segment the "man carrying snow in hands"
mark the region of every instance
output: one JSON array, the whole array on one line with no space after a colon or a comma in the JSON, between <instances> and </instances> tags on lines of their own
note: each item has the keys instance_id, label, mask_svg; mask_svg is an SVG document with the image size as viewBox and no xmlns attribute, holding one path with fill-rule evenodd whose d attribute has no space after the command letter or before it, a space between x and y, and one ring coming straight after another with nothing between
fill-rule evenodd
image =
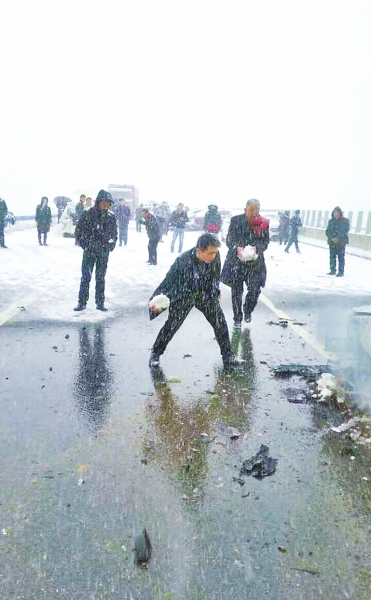
<instances>
[{"instance_id":1,"label":"man carrying snow in hands","mask_svg":"<svg viewBox=\"0 0 371 600\"><path fill-rule=\"evenodd\" d=\"M169 343L182 324L193 307L201 311L212 326L222 354L224 369L231 370L237 365L231 350L228 328L219 301L220 292L219 285L221 266L219 254L219 241L211 234L204 234L199 237L196 247L185 252L176 259L163 281L158 287L149 301L150 319L154 318L167 307L163 297L156 299L158 295L164 294L169 300L169 315L167 321L160 331L153 346L149 362L149 367L157 367L161 356Z\"/></svg>"}]
</instances>

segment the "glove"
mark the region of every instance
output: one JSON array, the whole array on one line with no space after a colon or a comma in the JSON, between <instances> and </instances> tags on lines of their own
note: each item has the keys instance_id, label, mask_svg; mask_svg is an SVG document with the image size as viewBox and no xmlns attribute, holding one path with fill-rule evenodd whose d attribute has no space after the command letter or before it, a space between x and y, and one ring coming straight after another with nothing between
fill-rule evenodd
<instances>
[{"instance_id":1,"label":"glove","mask_svg":"<svg viewBox=\"0 0 371 600\"><path fill-rule=\"evenodd\" d=\"M115 242L109 242L109 250L110 252L114 250L115 246Z\"/></svg>"}]
</instances>

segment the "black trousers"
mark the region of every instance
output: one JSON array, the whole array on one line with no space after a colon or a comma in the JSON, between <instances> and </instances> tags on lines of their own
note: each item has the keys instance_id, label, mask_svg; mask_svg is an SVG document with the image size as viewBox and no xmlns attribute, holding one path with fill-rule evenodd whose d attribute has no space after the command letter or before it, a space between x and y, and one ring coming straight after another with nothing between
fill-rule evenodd
<instances>
[{"instance_id":1,"label":"black trousers","mask_svg":"<svg viewBox=\"0 0 371 600\"><path fill-rule=\"evenodd\" d=\"M44 240L44 244L46 244L47 236L47 231L46 231L41 228L37 228L38 234L38 240L40 245L41 243L41 237L43 233Z\"/></svg>"},{"instance_id":2,"label":"black trousers","mask_svg":"<svg viewBox=\"0 0 371 600\"><path fill-rule=\"evenodd\" d=\"M157 247L160 240L160 238L149 238L148 247L149 259L149 263L155 265L157 264Z\"/></svg>"},{"instance_id":3,"label":"black trousers","mask_svg":"<svg viewBox=\"0 0 371 600\"><path fill-rule=\"evenodd\" d=\"M330 252L330 271L334 273L336 272L336 257L338 260L338 272L343 275L344 274L345 258L345 245L337 245L331 244L329 248Z\"/></svg>"},{"instance_id":4,"label":"black trousers","mask_svg":"<svg viewBox=\"0 0 371 600\"><path fill-rule=\"evenodd\" d=\"M129 223L127 222L120 222L118 223L119 235L119 243L121 247L122 243L123 241L125 246L126 244L127 246L128 236L128 227Z\"/></svg>"},{"instance_id":5,"label":"black trousers","mask_svg":"<svg viewBox=\"0 0 371 600\"><path fill-rule=\"evenodd\" d=\"M258 301L259 296L261 292L261 284L260 277L256 278L252 278L246 283L247 291L243 308L244 315L251 315ZM243 315L242 312L242 300L245 280L240 279L236 279L231 288L231 295L234 320L238 322L242 322Z\"/></svg>"},{"instance_id":6,"label":"black trousers","mask_svg":"<svg viewBox=\"0 0 371 600\"><path fill-rule=\"evenodd\" d=\"M95 297L96 305L103 305L105 300L105 277L107 269L109 254L109 250L104 250L98 254L93 254L84 249L82 263L82 274L78 299L79 304L86 305L89 298L89 288L93 270L95 265L95 280L96 284L95 289Z\"/></svg>"},{"instance_id":7,"label":"black trousers","mask_svg":"<svg viewBox=\"0 0 371 600\"><path fill-rule=\"evenodd\" d=\"M224 314L219 304L219 300L202 302L197 300L191 302L187 301L183 302L177 302L170 304L168 318L158 335L153 346L152 351L157 354L162 355L170 341L181 326L193 307L195 307L203 313L209 323L213 327L216 339L219 345L222 356L230 356L232 353L228 329Z\"/></svg>"}]
</instances>

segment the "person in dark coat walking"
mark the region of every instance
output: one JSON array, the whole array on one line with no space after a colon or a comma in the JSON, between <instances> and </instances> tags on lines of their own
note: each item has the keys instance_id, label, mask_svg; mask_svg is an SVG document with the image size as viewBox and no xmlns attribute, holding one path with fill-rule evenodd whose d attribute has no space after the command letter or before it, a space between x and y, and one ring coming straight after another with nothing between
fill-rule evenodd
<instances>
[{"instance_id":1,"label":"person in dark coat walking","mask_svg":"<svg viewBox=\"0 0 371 600\"><path fill-rule=\"evenodd\" d=\"M218 249L221 243L211 234L203 234L197 241L196 247L185 252L176 259L163 281L154 292L149 302L150 320L154 318L163 310L150 303L156 295L165 294L170 302L168 319L158 334L152 349L149 362L149 367L157 367L161 356L169 343L182 324L193 307L201 311L214 329L215 336L220 348L225 369L231 369L237 364L232 352L227 324L219 300L220 294L219 285L221 265Z\"/></svg>"},{"instance_id":2,"label":"person in dark coat walking","mask_svg":"<svg viewBox=\"0 0 371 600\"><path fill-rule=\"evenodd\" d=\"M265 286L266 278L266 267L263 253L267 249L269 242L269 221L259 215L260 203L257 199L249 199L246 204L244 214L231 217L226 243L229 248L221 276L221 281L231 288L231 294L234 319L234 325L240 328L243 316L246 323L250 322L252 313L257 303L261 290ZM242 313L242 302L244 282L247 288L247 292Z\"/></svg>"},{"instance_id":3,"label":"person in dark coat walking","mask_svg":"<svg viewBox=\"0 0 371 600\"><path fill-rule=\"evenodd\" d=\"M7 214L8 210L6 202L2 199L0 197L0 247L4 248L8 248L5 244L4 230L5 226L5 218Z\"/></svg>"},{"instance_id":4,"label":"person in dark coat walking","mask_svg":"<svg viewBox=\"0 0 371 600\"><path fill-rule=\"evenodd\" d=\"M157 265L157 247L161 237L160 229L159 224L155 216L146 208L142 212L143 224L144 222L149 240L148 245L149 260L147 262L151 265Z\"/></svg>"},{"instance_id":5,"label":"person in dark coat walking","mask_svg":"<svg viewBox=\"0 0 371 600\"><path fill-rule=\"evenodd\" d=\"M296 252L300 253L298 242L298 233L299 229L302 225L300 214L300 210L296 210L294 215L290 220L290 234L288 242L284 252L289 253L289 249L293 243L295 244Z\"/></svg>"},{"instance_id":6,"label":"person in dark coat walking","mask_svg":"<svg viewBox=\"0 0 371 600\"><path fill-rule=\"evenodd\" d=\"M36 212L35 219L38 233L38 237L39 245L47 246L47 235L50 230L50 227L52 220L51 210L48 205L48 198L43 196L41 202L36 208ZM42 245L41 238L43 233L43 243Z\"/></svg>"},{"instance_id":7,"label":"person in dark coat walking","mask_svg":"<svg viewBox=\"0 0 371 600\"><path fill-rule=\"evenodd\" d=\"M89 298L89 288L93 270L95 265L95 298L97 310L107 311L104 305L105 299L105 278L108 262L109 254L115 247L117 239L117 230L116 219L113 213L107 211L113 204L113 200L111 194L104 190L100 190L97 196L94 207L87 211L84 211L76 227L75 235L79 245L83 248L82 270L82 274L78 299L78 304L74 310L81 311L85 309Z\"/></svg>"},{"instance_id":8,"label":"person in dark coat walking","mask_svg":"<svg viewBox=\"0 0 371 600\"><path fill-rule=\"evenodd\" d=\"M330 257L330 275L335 275L338 277L344 277L345 255L345 247L349 242L348 234L349 232L350 224L348 219L344 217L341 208L337 206L333 209L332 214L327 226L326 231L327 240L329 245ZM338 273L336 274L336 257L338 260Z\"/></svg>"},{"instance_id":9,"label":"person in dark coat walking","mask_svg":"<svg viewBox=\"0 0 371 600\"><path fill-rule=\"evenodd\" d=\"M123 241L125 246L127 245L128 235L128 227L130 219L130 207L126 203L125 199L121 198L119 201L120 203L115 212L119 233L119 246L122 246Z\"/></svg>"}]
</instances>

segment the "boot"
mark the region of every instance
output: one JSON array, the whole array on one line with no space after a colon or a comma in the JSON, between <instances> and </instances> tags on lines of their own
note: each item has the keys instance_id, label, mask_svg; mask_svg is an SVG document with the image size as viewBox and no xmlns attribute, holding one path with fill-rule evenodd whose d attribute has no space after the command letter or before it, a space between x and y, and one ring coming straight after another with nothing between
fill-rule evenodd
<instances>
[{"instance_id":1,"label":"boot","mask_svg":"<svg viewBox=\"0 0 371 600\"><path fill-rule=\"evenodd\" d=\"M86 309L86 304L84 304L78 303L78 304L74 309L74 311L81 311L85 309Z\"/></svg>"}]
</instances>

